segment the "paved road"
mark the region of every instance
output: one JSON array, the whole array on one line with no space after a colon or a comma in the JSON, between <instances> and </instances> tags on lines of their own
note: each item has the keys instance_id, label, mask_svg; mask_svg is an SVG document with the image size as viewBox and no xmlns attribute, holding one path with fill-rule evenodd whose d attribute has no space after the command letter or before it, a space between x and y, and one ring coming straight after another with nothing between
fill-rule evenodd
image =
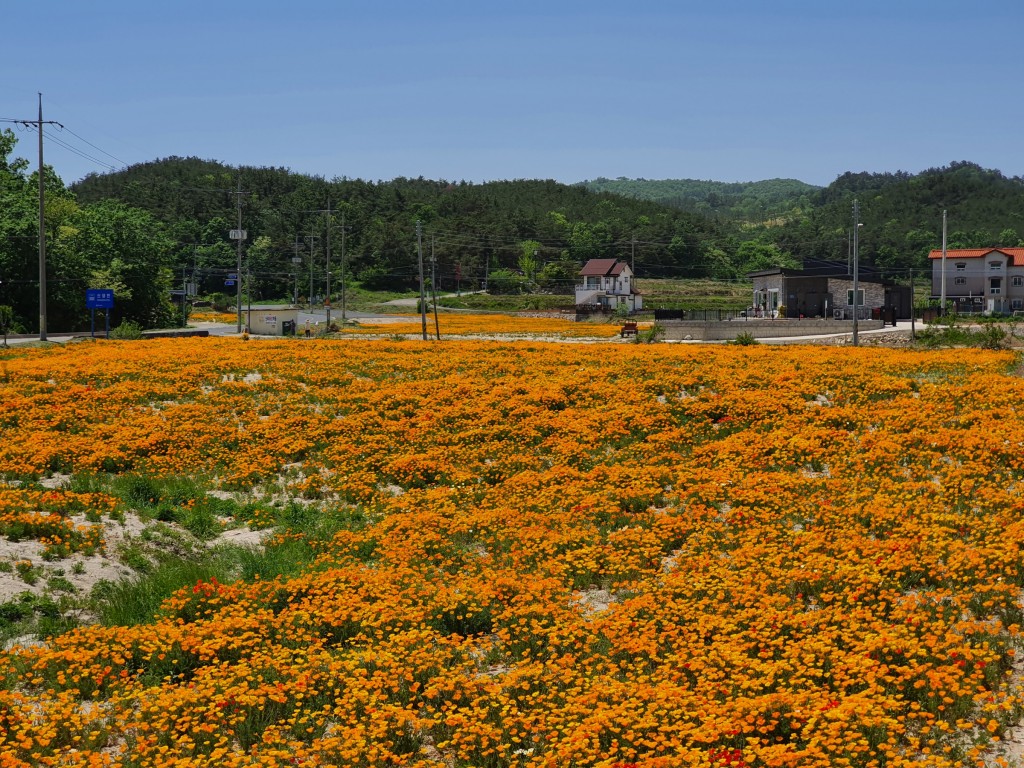
<instances>
[{"instance_id":1,"label":"paved road","mask_svg":"<svg viewBox=\"0 0 1024 768\"><path fill-rule=\"evenodd\" d=\"M403 298L391 300L383 303L387 306L404 307L418 307L418 297L411 298ZM464 291L460 293L453 293L438 295L437 299L452 298L457 298L466 295L481 294L485 294L485 291ZM428 297L428 304L431 298Z\"/></svg>"},{"instance_id":2,"label":"paved road","mask_svg":"<svg viewBox=\"0 0 1024 768\"><path fill-rule=\"evenodd\" d=\"M759 342L771 344L796 344L823 339L851 337L851 332L800 336L759 338ZM196 322L189 325L190 329L205 330L212 336L222 337L237 335L236 324L229 324L209 322ZM408 321L408 316L397 316L354 311L346 311L346 318L356 320L371 320L383 323ZM912 326L910 321L898 321L897 326L886 326L880 329L860 330L859 335L863 338L868 338L874 335L892 333L903 333L910 334ZM326 312L321 309L298 314L297 328L302 329L307 319L312 323L326 322ZM8 345L14 345L38 342L38 334L34 335L13 335L8 337ZM53 343L63 343L75 338L80 338L85 334L48 334L47 341ZM921 332L926 326L918 321L915 325L917 331ZM340 312L332 312L332 320L336 321L340 319ZM684 343L714 343L699 340ZM97 333L96 338L103 338L102 333Z\"/></svg>"}]
</instances>

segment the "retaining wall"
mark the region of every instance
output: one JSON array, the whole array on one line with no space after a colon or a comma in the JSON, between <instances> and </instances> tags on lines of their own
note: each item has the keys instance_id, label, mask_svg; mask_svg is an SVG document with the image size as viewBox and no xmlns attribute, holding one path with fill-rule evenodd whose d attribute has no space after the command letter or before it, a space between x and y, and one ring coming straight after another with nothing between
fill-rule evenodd
<instances>
[{"instance_id":1,"label":"retaining wall","mask_svg":"<svg viewBox=\"0 0 1024 768\"><path fill-rule=\"evenodd\" d=\"M853 321L844 321L813 319L796 320L792 319L751 319L720 322L686 321L676 321L666 320L659 323L665 330L664 339L669 340L699 340L710 341L735 339L738 335L746 333L755 338L768 338L806 336L853 333ZM885 326L882 320L859 320L858 329L862 331L880 329Z\"/></svg>"}]
</instances>

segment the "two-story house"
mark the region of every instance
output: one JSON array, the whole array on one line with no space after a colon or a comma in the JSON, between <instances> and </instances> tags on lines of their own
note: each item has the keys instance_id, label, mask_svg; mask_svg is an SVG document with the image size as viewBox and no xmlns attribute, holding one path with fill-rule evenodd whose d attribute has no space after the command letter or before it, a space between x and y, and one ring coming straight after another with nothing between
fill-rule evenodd
<instances>
[{"instance_id":1,"label":"two-story house","mask_svg":"<svg viewBox=\"0 0 1024 768\"><path fill-rule=\"evenodd\" d=\"M953 302L958 312L969 313L989 312L1006 313L1024 309L1024 247L1007 248L947 249L945 260L941 249L932 250L929 256L932 267L932 299L941 300L943 275L945 275L945 294L947 301Z\"/></svg>"},{"instance_id":2,"label":"two-story house","mask_svg":"<svg viewBox=\"0 0 1024 768\"><path fill-rule=\"evenodd\" d=\"M633 274L628 264L614 259L590 259L579 272L582 282L575 286L575 305L599 305L604 309L613 310L622 305L627 306L632 313L642 308L642 296L633 286Z\"/></svg>"}]
</instances>

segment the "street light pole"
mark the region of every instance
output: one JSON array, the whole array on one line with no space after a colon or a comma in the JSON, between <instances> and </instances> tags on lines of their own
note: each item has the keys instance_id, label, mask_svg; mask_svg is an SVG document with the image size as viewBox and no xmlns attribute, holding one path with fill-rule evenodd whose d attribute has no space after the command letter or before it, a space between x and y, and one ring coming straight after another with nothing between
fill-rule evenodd
<instances>
[{"instance_id":1,"label":"street light pole","mask_svg":"<svg viewBox=\"0 0 1024 768\"><path fill-rule=\"evenodd\" d=\"M342 212L342 225L341 260L341 274L342 306L342 325L346 325L346 257L345 244L346 240L345 217L345 210L343 207Z\"/></svg>"},{"instance_id":2,"label":"street light pole","mask_svg":"<svg viewBox=\"0 0 1024 768\"><path fill-rule=\"evenodd\" d=\"M315 225L311 224L310 247L310 289L308 298L309 308L312 313L314 298L314 268L315 252L314 247L316 238L315 231Z\"/></svg>"},{"instance_id":3,"label":"street light pole","mask_svg":"<svg viewBox=\"0 0 1024 768\"><path fill-rule=\"evenodd\" d=\"M940 316L944 316L946 312L947 291L946 272L947 246L947 211L944 209L942 223L942 252L940 274L940 307L939 312Z\"/></svg>"},{"instance_id":4,"label":"street light pole","mask_svg":"<svg viewBox=\"0 0 1024 768\"><path fill-rule=\"evenodd\" d=\"M859 227L861 226L859 222L859 209L858 202L855 198L853 205L853 306L853 345L858 347L859 341L858 337L859 323L858 295L859 287Z\"/></svg>"}]
</instances>

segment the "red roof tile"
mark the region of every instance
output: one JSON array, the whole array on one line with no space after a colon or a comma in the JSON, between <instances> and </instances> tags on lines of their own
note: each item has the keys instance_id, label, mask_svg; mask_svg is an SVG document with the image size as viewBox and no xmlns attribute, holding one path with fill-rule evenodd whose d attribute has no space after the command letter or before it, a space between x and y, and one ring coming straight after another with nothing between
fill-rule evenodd
<instances>
[{"instance_id":1,"label":"red roof tile","mask_svg":"<svg viewBox=\"0 0 1024 768\"><path fill-rule=\"evenodd\" d=\"M993 253L1001 253L1011 257L1013 266L1024 266L1024 247L1013 247L1011 248L983 248L961 249L946 249L947 259L959 259L982 258ZM930 252L929 259L940 259L942 256L942 249L935 249Z\"/></svg>"}]
</instances>

